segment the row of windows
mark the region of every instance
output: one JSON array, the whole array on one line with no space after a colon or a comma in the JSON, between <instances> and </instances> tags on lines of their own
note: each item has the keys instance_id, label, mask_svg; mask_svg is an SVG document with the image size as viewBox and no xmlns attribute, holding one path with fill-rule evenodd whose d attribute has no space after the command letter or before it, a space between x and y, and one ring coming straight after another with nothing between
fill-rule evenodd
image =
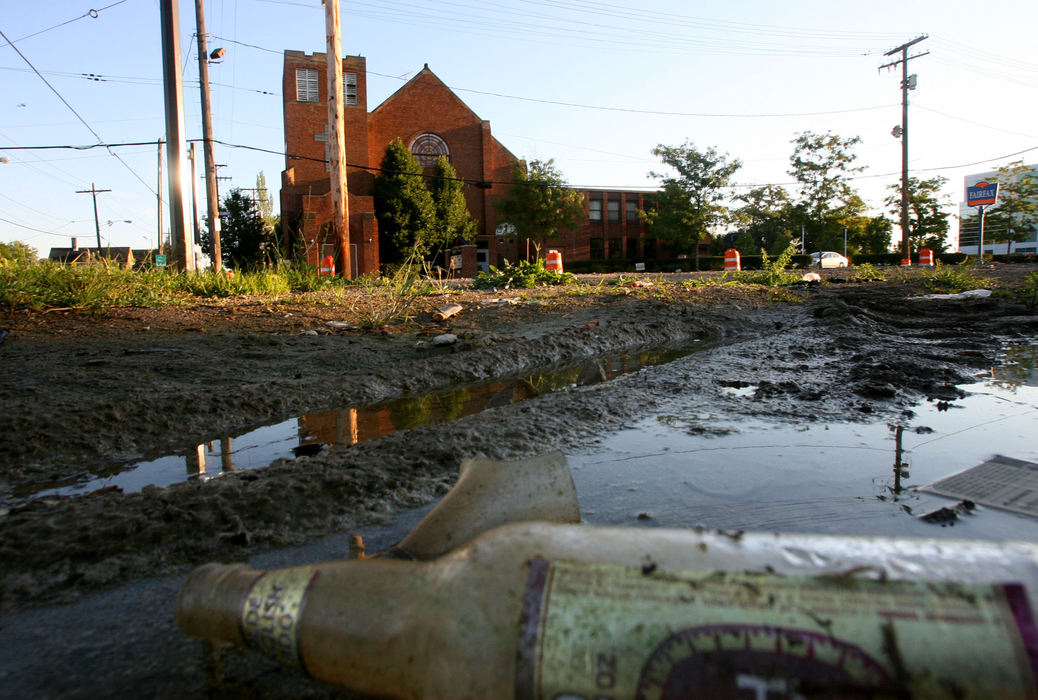
<instances>
[{"instance_id":1,"label":"row of windows","mask_svg":"<svg viewBox=\"0 0 1038 700\"><path fill-rule=\"evenodd\" d=\"M607 201L608 221L614 223L621 221L621 202L618 200L611 199ZM591 199L589 202L589 221L602 221L603 210L603 201L600 199ZM629 223L637 223L638 219L638 208L636 200L628 200L625 202L626 212L626 221Z\"/></svg>"},{"instance_id":2,"label":"row of windows","mask_svg":"<svg viewBox=\"0 0 1038 700\"><path fill-rule=\"evenodd\" d=\"M616 237L608 239L608 259L636 259L640 258L649 259L655 259L658 253L657 240L653 238L626 238L626 250L623 239ZM607 258L606 240L601 238L589 238L589 257L593 260L602 260Z\"/></svg>"},{"instance_id":3,"label":"row of windows","mask_svg":"<svg viewBox=\"0 0 1038 700\"><path fill-rule=\"evenodd\" d=\"M296 99L300 102L319 102L319 82L317 69L310 69L296 68ZM344 99L346 105L358 105L357 73L343 73Z\"/></svg>"}]
</instances>

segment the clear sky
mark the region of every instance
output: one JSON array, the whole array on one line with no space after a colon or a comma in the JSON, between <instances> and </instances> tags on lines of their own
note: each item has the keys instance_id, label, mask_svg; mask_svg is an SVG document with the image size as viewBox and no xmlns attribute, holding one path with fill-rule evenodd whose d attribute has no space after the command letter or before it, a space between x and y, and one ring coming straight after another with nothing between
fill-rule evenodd
<instances>
[{"instance_id":1,"label":"clear sky","mask_svg":"<svg viewBox=\"0 0 1038 700\"><path fill-rule=\"evenodd\" d=\"M789 182L790 140L803 130L861 137L857 163L867 168L855 184L876 213L900 174L900 142L890 132L901 121L899 71L878 70L891 49L924 34L930 37L911 48L910 73L918 74L918 89L910 93L910 167L914 176L947 176L948 212L956 212L966 174L990 170L1016 159L1038 163L1038 58L1034 46L1038 1L984 3L955 0L805 0L696 3L676 0L366 0L341 0L343 52L367 57L369 108L374 108L426 64L492 127L494 135L519 158L553 159L571 185L618 188L650 187L649 171L662 169L650 152L656 144L710 146L744 162L735 179L741 186ZM165 137L159 0L54 0L45 4L4 0L0 22L0 148L147 142L151 145L80 150L0 150L0 241L24 240L44 254L76 236L84 246L96 242L92 197L77 190L107 189L97 197L103 244L152 247L157 239L157 140ZM325 51L324 11L319 0L205 0L209 48L226 48L223 62L209 66L216 140L276 153L217 145L221 197L233 187L254 188L260 170L276 197L284 160L281 88L283 50ZM179 0L187 138L202 137L193 0Z\"/></svg>"}]
</instances>

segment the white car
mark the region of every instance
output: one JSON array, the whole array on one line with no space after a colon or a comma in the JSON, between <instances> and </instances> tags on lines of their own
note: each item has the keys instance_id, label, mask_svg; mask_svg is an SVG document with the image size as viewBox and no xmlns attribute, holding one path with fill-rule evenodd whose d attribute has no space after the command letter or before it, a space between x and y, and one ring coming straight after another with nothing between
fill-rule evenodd
<instances>
[{"instance_id":1,"label":"white car","mask_svg":"<svg viewBox=\"0 0 1038 700\"><path fill-rule=\"evenodd\" d=\"M848 258L838 253L829 251L817 252L811 254L812 262L810 267L831 268L844 268L848 266L849 262Z\"/></svg>"}]
</instances>

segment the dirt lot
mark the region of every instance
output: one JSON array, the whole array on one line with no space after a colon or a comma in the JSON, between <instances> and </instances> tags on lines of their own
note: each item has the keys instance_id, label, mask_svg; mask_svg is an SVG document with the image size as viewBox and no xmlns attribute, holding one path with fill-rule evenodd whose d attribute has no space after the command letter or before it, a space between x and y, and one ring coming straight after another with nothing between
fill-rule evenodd
<instances>
[{"instance_id":1,"label":"dirt lot","mask_svg":"<svg viewBox=\"0 0 1038 700\"><path fill-rule=\"evenodd\" d=\"M64 310L0 315L0 327L9 331L0 351L0 611L6 613L79 596L137 578L184 571L207 560L241 560L248 554L383 520L399 509L433 501L453 483L461 459L479 452L495 458L513 458L585 444L643 414L673 392L695 392L724 411L722 388L750 382L759 387L747 410L778 419L806 421L895 413L924 397L953 399L978 368L990 367L1002 338L1038 336L1036 310L1006 292L1036 267L1001 266L980 272L997 292L987 299L909 301L925 293L916 270L884 283L852 283L844 271L825 271L826 282L811 289L755 290L737 287L686 287L679 283L691 275L655 277L653 287L631 288L591 279L592 286L519 292L466 290L420 300L413 320L377 331L331 327L329 321L356 322L359 297L250 299L157 309L126 308L97 313ZM250 470L133 493L110 489L75 497L29 498L41 487L87 479L130 460L151 458L302 414L414 396L620 352L667 345L722 347L741 340L739 357L713 352L690 378L644 372L617 388L608 383L591 384L496 408L448 424L415 428L367 442ZM436 323L432 311L453 301L465 307L458 316ZM430 338L449 331L459 338L451 347L433 347Z\"/></svg>"}]
</instances>

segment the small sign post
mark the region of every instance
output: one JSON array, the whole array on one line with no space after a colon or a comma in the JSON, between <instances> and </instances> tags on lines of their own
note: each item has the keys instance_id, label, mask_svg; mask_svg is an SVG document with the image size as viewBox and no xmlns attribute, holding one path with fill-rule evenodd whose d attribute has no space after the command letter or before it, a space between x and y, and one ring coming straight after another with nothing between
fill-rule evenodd
<instances>
[{"instance_id":1,"label":"small sign post","mask_svg":"<svg viewBox=\"0 0 1038 700\"><path fill-rule=\"evenodd\" d=\"M165 267L167 264L167 256L163 254L155 254L155 263L156 267Z\"/></svg>"},{"instance_id":2,"label":"small sign post","mask_svg":"<svg viewBox=\"0 0 1038 700\"><path fill-rule=\"evenodd\" d=\"M966 194L967 206L978 208L978 263L983 263L984 221L984 215L985 207L996 203L999 191L999 184L982 181L973 186L968 186Z\"/></svg>"}]
</instances>

